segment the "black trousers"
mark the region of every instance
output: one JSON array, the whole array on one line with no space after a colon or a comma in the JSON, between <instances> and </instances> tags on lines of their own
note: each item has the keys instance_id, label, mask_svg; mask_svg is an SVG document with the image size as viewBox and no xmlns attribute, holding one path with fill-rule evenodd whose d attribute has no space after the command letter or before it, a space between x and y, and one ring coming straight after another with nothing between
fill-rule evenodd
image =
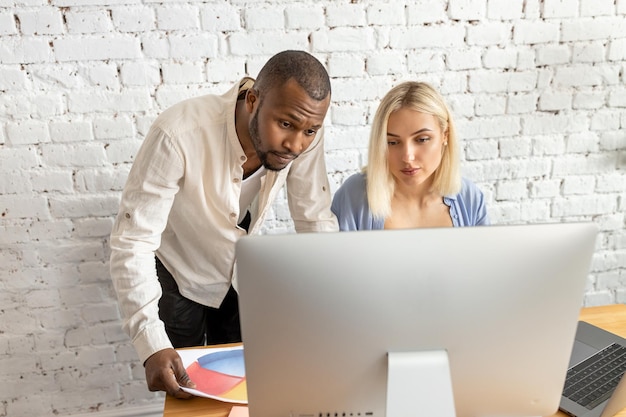
<instances>
[{"instance_id":1,"label":"black trousers","mask_svg":"<svg viewBox=\"0 0 626 417\"><path fill-rule=\"evenodd\" d=\"M178 287L172 275L155 256L157 275L162 288L162 295L159 301L159 317L164 322L166 331L172 345L176 348L238 342L242 342L239 317L238 296L232 285L219 308L211 308L195 302L186 298L180 294ZM248 213L239 226L247 231L250 224L250 214Z\"/></svg>"},{"instance_id":2,"label":"black trousers","mask_svg":"<svg viewBox=\"0 0 626 417\"><path fill-rule=\"evenodd\" d=\"M237 294L232 285L219 308L208 307L188 299L181 295L174 279L160 261L156 258L157 275L162 288L162 295L159 301L159 317L164 323L167 334L174 348L208 345L226 343L241 342L241 335Z\"/></svg>"}]
</instances>

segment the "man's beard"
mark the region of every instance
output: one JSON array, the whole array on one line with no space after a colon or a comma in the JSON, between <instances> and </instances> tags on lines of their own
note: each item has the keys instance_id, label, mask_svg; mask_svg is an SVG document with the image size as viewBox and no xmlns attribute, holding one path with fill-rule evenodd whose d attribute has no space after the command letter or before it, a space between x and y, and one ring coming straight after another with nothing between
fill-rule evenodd
<instances>
[{"instance_id":1,"label":"man's beard","mask_svg":"<svg viewBox=\"0 0 626 417\"><path fill-rule=\"evenodd\" d=\"M262 149L262 146L259 133L258 122L258 109L250 121L249 126L249 132L252 144L262 165L268 170L279 171L285 168L285 166L276 166L271 164L268 159L268 152Z\"/></svg>"}]
</instances>

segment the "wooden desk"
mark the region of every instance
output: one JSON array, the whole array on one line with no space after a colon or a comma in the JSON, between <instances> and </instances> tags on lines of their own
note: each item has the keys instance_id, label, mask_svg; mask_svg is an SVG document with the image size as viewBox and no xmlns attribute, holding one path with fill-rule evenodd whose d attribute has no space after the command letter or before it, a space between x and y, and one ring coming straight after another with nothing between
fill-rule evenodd
<instances>
[{"instance_id":1,"label":"wooden desk","mask_svg":"<svg viewBox=\"0 0 626 417\"><path fill-rule=\"evenodd\" d=\"M232 405L206 398L197 397L187 400L179 400L168 395L165 400L163 417L227 417L231 409ZM626 305L620 304L613 305L584 308L581 310L580 319L617 334L626 338ZM616 417L626 417L626 408L616 415ZM567 415L561 412L550 417L566 417Z\"/></svg>"}]
</instances>

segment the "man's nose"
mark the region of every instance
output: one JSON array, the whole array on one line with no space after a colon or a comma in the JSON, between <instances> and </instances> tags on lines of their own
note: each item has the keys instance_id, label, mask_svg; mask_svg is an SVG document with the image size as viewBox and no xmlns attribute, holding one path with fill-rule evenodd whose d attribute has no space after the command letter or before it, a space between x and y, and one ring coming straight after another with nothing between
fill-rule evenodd
<instances>
[{"instance_id":1,"label":"man's nose","mask_svg":"<svg viewBox=\"0 0 626 417\"><path fill-rule=\"evenodd\" d=\"M290 153L297 155L303 152L307 148L310 143L311 139L302 132L294 132L286 137L283 142L283 146L288 149Z\"/></svg>"}]
</instances>

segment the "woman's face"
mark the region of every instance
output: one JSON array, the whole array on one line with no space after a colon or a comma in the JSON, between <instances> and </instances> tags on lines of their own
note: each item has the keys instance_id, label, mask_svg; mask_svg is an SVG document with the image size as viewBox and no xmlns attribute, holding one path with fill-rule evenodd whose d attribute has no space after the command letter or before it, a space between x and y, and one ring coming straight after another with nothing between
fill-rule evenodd
<instances>
[{"instance_id":1,"label":"woman's face","mask_svg":"<svg viewBox=\"0 0 626 417\"><path fill-rule=\"evenodd\" d=\"M388 165L391 173L397 184L411 187L424 185L429 187L433 179L433 174L440 164L442 159L444 148L447 144L447 137L441 129L435 116L406 108L401 108L391 113L388 120L387 131L388 155Z\"/></svg>"}]
</instances>

